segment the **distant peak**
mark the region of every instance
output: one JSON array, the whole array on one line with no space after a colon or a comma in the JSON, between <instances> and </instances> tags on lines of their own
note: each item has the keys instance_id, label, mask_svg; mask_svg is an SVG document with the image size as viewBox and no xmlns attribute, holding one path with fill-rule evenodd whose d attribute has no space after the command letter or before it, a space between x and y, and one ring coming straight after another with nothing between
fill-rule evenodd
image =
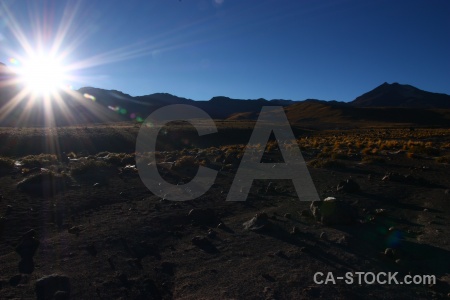
<instances>
[{"instance_id":1,"label":"distant peak","mask_svg":"<svg viewBox=\"0 0 450 300\"><path fill-rule=\"evenodd\" d=\"M379 86L377 87L380 88L394 88L407 87L410 85L399 84L401 83L395 82L391 83L385 82Z\"/></svg>"},{"instance_id":2,"label":"distant peak","mask_svg":"<svg viewBox=\"0 0 450 300\"><path fill-rule=\"evenodd\" d=\"M364 107L397 107L420 108L450 108L450 95L434 93L425 91L411 85L394 82L390 84L386 82L376 88L358 97L350 103L354 105Z\"/></svg>"},{"instance_id":3,"label":"distant peak","mask_svg":"<svg viewBox=\"0 0 450 300\"><path fill-rule=\"evenodd\" d=\"M224 101L231 100L231 98L224 96L215 96L211 98L210 101Z\"/></svg>"},{"instance_id":4,"label":"distant peak","mask_svg":"<svg viewBox=\"0 0 450 300\"><path fill-rule=\"evenodd\" d=\"M395 82L391 83L385 82L380 86L395 86L402 85L400 84L397 82Z\"/></svg>"}]
</instances>

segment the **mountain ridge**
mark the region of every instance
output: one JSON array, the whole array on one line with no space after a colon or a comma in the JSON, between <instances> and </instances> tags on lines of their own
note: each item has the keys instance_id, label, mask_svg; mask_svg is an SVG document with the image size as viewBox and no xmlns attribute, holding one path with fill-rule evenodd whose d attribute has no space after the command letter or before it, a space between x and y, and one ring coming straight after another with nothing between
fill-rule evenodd
<instances>
[{"instance_id":1,"label":"mountain ridge","mask_svg":"<svg viewBox=\"0 0 450 300\"><path fill-rule=\"evenodd\" d=\"M277 99L267 100L263 98L253 99L235 99L224 96L215 96L208 100L194 100L177 96L167 93L156 93L139 96L132 96L119 90L109 90L93 87L83 87L77 90L62 90L60 99L52 102L54 125L59 126L69 125L74 123L81 124L88 122L97 123L136 120L140 122L157 109L164 106L174 104L186 104L195 106L207 112L213 119L232 120L256 120L263 106L283 106L290 122L315 127L364 126L364 122L373 125L377 123L384 124L398 124L450 126L450 96L445 94L428 92L409 85L386 82L365 93L350 102L317 100L318 99L293 100ZM38 114L44 114L41 102L35 99L31 102L26 98L12 104L11 101L20 89L19 85L11 83L9 79L10 70L5 64L0 64L0 125L13 126L48 126L48 116ZM64 120L64 108L57 105L65 106L76 115L70 120ZM25 120L21 116L31 114L23 111L30 108L28 103L32 103L33 121Z\"/></svg>"}]
</instances>

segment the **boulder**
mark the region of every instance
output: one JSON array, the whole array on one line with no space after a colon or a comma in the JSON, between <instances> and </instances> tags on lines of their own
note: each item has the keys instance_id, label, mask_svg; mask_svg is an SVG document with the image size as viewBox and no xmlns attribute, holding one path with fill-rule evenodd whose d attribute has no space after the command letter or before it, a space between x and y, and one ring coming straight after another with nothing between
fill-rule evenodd
<instances>
[{"instance_id":1,"label":"boulder","mask_svg":"<svg viewBox=\"0 0 450 300\"><path fill-rule=\"evenodd\" d=\"M20 272L26 274L31 274L34 270L34 263L33 258L40 244L39 240L37 238L37 232L32 229L23 235L18 245L16 246L15 251L20 255L21 259L18 266Z\"/></svg>"},{"instance_id":2,"label":"boulder","mask_svg":"<svg viewBox=\"0 0 450 300\"><path fill-rule=\"evenodd\" d=\"M70 280L67 276L56 274L51 274L53 275L46 276L37 280L35 286L36 300L47 300L54 299L56 295L57 297L61 297L62 291L68 300L69 299L70 293Z\"/></svg>"},{"instance_id":3,"label":"boulder","mask_svg":"<svg viewBox=\"0 0 450 300\"><path fill-rule=\"evenodd\" d=\"M270 226L270 221L269 223L268 215L265 213L258 213L251 219L243 224L243 225L246 230L257 231L262 231L266 229Z\"/></svg>"},{"instance_id":4,"label":"boulder","mask_svg":"<svg viewBox=\"0 0 450 300\"><path fill-rule=\"evenodd\" d=\"M198 224L203 225L212 225L216 226L219 223L215 213L212 209L202 209L194 208L196 209L191 209L188 214L188 218L192 221Z\"/></svg>"},{"instance_id":5,"label":"boulder","mask_svg":"<svg viewBox=\"0 0 450 300\"><path fill-rule=\"evenodd\" d=\"M48 171L42 171L38 173L24 179L16 185L19 190L20 190L33 195L40 196L44 195L47 196L51 196L65 189L66 185L68 179L61 175Z\"/></svg>"},{"instance_id":6,"label":"boulder","mask_svg":"<svg viewBox=\"0 0 450 300\"><path fill-rule=\"evenodd\" d=\"M35 230L32 229L23 235L18 245L16 246L15 251L20 255L22 259L32 259L39 246L40 243L36 236L37 236L37 234Z\"/></svg>"},{"instance_id":7,"label":"boulder","mask_svg":"<svg viewBox=\"0 0 450 300\"><path fill-rule=\"evenodd\" d=\"M354 181L354 180L350 178L345 181L342 181L338 184L337 189L338 192L354 193L359 191L360 189L360 188L359 184Z\"/></svg>"},{"instance_id":8,"label":"boulder","mask_svg":"<svg viewBox=\"0 0 450 300\"><path fill-rule=\"evenodd\" d=\"M325 225L346 225L351 224L355 222L357 218L357 213L355 208L348 203L340 200L334 199L335 200L323 201L313 201L310 207L312 213L316 220L320 222Z\"/></svg>"}]
</instances>

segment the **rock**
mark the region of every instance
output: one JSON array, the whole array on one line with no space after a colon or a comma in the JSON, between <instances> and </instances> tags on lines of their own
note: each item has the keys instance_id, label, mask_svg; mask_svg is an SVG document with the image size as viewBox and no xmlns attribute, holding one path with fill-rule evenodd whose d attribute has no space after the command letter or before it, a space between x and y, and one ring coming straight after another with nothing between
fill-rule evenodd
<instances>
[{"instance_id":1,"label":"rock","mask_svg":"<svg viewBox=\"0 0 450 300\"><path fill-rule=\"evenodd\" d=\"M193 244L201 249L206 252L210 253L214 253L218 252L217 248L205 237L201 236L196 236L191 240L192 244Z\"/></svg>"},{"instance_id":2,"label":"rock","mask_svg":"<svg viewBox=\"0 0 450 300\"><path fill-rule=\"evenodd\" d=\"M342 237L338 239L337 243L342 245L344 246L348 246L349 242L349 238L347 236L343 235Z\"/></svg>"},{"instance_id":3,"label":"rock","mask_svg":"<svg viewBox=\"0 0 450 300\"><path fill-rule=\"evenodd\" d=\"M20 255L21 260L19 262L19 273L29 274L33 273L34 269L34 265L33 258L38 248L40 243L36 236L36 231L32 229L25 233L22 237L19 243L15 248L16 252Z\"/></svg>"},{"instance_id":4,"label":"rock","mask_svg":"<svg viewBox=\"0 0 450 300\"><path fill-rule=\"evenodd\" d=\"M267 214L263 212L264 213L258 213L251 219L243 224L243 225L246 230L257 231L261 231L267 229L270 225Z\"/></svg>"},{"instance_id":5,"label":"rock","mask_svg":"<svg viewBox=\"0 0 450 300\"><path fill-rule=\"evenodd\" d=\"M198 224L203 225L215 225L219 222L216 216L214 211L211 209L199 209L195 208L195 209L190 210L188 214L188 218Z\"/></svg>"},{"instance_id":6,"label":"rock","mask_svg":"<svg viewBox=\"0 0 450 300\"><path fill-rule=\"evenodd\" d=\"M42 171L39 173L26 178L17 184L17 188L22 191L28 193L32 195L41 196L52 196L57 193L65 189L68 179L64 176L48 171Z\"/></svg>"},{"instance_id":7,"label":"rock","mask_svg":"<svg viewBox=\"0 0 450 300\"><path fill-rule=\"evenodd\" d=\"M395 262L397 265L402 266L402 267L407 266L406 262L404 260L400 259L396 259Z\"/></svg>"},{"instance_id":8,"label":"rock","mask_svg":"<svg viewBox=\"0 0 450 300\"><path fill-rule=\"evenodd\" d=\"M326 237L326 233L324 232L323 232L320 234L320 238L323 239L327 238Z\"/></svg>"},{"instance_id":9,"label":"rock","mask_svg":"<svg viewBox=\"0 0 450 300\"><path fill-rule=\"evenodd\" d=\"M300 229L296 226L294 226L291 231L291 234L296 234L300 232Z\"/></svg>"},{"instance_id":10,"label":"rock","mask_svg":"<svg viewBox=\"0 0 450 300\"><path fill-rule=\"evenodd\" d=\"M64 291L59 291L55 292L55 293L53 297L53 300L69 300L70 298L70 296L68 292Z\"/></svg>"},{"instance_id":11,"label":"rock","mask_svg":"<svg viewBox=\"0 0 450 300\"><path fill-rule=\"evenodd\" d=\"M285 218L289 219L293 216L289 213L286 213L284 216Z\"/></svg>"},{"instance_id":12,"label":"rock","mask_svg":"<svg viewBox=\"0 0 450 300\"><path fill-rule=\"evenodd\" d=\"M9 281L10 286L15 287L19 285L22 281L22 275L20 274L16 275L15 275L10 278Z\"/></svg>"},{"instance_id":13,"label":"rock","mask_svg":"<svg viewBox=\"0 0 450 300\"><path fill-rule=\"evenodd\" d=\"M222 229L226 228L226 225L223 223L219 223L217 226L217 228Z\"/></svg>"},{"instance_id":14,"label":"rock","mask_svg":"<svg viewBox=\"0 0 450 300\"><path fill-rule=\"evenodd\" d=\"M208 242L206 238L202 236L196 236L191 239L192 244L199 246L199 245L206 244Z\"/></svg>"},{"instance_id":15,"label":"rock","mask_svg":"<svg viewBox=\"0 0 450 300\"><path fill-rule=\"evenodd\" d=\"M319 207L321 202L317 201L313 201L310 206L310 210L312 214L312 216L318 220L320 219L320 211Z\"/></svg>"},{"instance_id":16,"label":"rock","mask_svg":"<svg viewBox=\"0 0 450 300\"><path fill-rule=\"evenodd\" d=\"M354 193L359 191L360 189L360 188L359 184L354 181L354 180L350 178L351 179L345 180L347 181L342 181L338 184L337 189L338 192Z\"/></svg>"},{"instance_id":17,"label":"rock","mask_svg":"<svg viewBox=\"0 0 450 300\"><path fill-rule=\"evenodd\" d=\"M379 208L381 209L375 209L375 214L380 215L385 214L386 210L387 209L383 209Z\"/></svg>"},{"instance_id":18,"label":"rock","mask_svg":"<svg viewBox=\"0 0 450 300\"><path fill-rule=\"evenodd\" d=\"M394 259L395 255L395 253L394 249L390 248L386 248L384 252L384 254L387 258Z\"/></svg>"},{"instance_id":19,"label":"rock","mask_svg":"<svg viewBox=\"0 0 450 300\"><path fill-rule=\"evenodd\" d=\"M38 239L36 238L37 234L32 228L31 230L24 234L21 239L18 245L16 246L15 251L19 254L23 261L24 260L32 260L32 259L36 252L38 248L40 243Z\"/></svg>"},{"instance_id":20,"label":"rock","mask_svg":"<svg viewBox=\"0 0 450 300\"><path fill-rule=\"evenodd\" d=\"M417 177L419 178L417 178L410 174L404 175L402 175L398 173L393 172L389 172L381 179L384 181L390 181L403 183L421 186L429 186L430 184L428 181L423 178Z\"/></svg>"},{"instance_id":21,"label":"rock","mask_svg":"<svg viewBox=\"0 0 450 300\"><path fill-rule=\"evenodd\" d=\"M352 224L356 221L357 215L356 209L352 206L346 202L338 200L331 200L329 201L313 201L310 207L312 213L316 220L320 222L325 225L345 225Z\"/></svg>"},{"instance_id":22,"label":"rock","mask_svg":"<svg viewBox=\"0 0 450 300\"><path fill-rule=\"evenodd\" d=\"M32 258L24 258L20 260L18 265L19 271L20 272L24 274L32 274L35 268L34 262Z\"/></svg>"},{"instance_id":23,"label":"rock","mask_svg":"<svg viewBox=\"0 0 450 300\"><path fill-rule=\"evenodd\" d=\"M213 239L214 238L216 237L216 232L214 230L210 229L209 228L207 235L208 237Z\"/></svg>"},{"instance_id":24,"label":"rock","mask_svg":"<svg viewBox=\"0 0 450 300\"><path fill-rule=\"evenodd\" d=\"M55 294L59 293L58 297L62 297L60 292L65 292L66 298L61 299L69 299L70 295L70 280L67 276L55 274L51 274L53 275L46 276L36 281L35 290L37 300L49 300L55 298Z\"/></svg>"},{"instance_id":25,"label":"rock","mask_svg":"<svg viewBox=\"0 0 450 300\"><path fill-rule=\"evenodd\" d=\"M405 177L398 173L394 172L389 172L385 174L385 175L382 179L382 181L390 181L399 182L403 182L405 181Z\"/></svg>"},{"instance_id":26,"label":"rock","mask_svg":"<svg viewBox=\"0 0 450 300\"><path fill-rule=\"evenodd\" d=\"M274 255L279 257L282 258L286 259L288 258L286 254L281 250L279 250L275 252Z\"/></svg>"},{"instance_id":27,"label":"rock","mask_svg":"<svg viewBox=\"0 0 450 300\"><path fill-rule=\"evenodd\" d=\"M334 197L327 197L323 200L326 201L332 201L337 199Z\"/></svg>"},{"instance_id":28,"label":"rock","mask_svg":"<svg viewBox=\"0 0 450 300\"><path fill-rule=\"evenodd\" d=\"M78 226L74 226L68 229L68 233L74 234L78 236L81 231L80 227Z\"/></svg>"}]
</instances>

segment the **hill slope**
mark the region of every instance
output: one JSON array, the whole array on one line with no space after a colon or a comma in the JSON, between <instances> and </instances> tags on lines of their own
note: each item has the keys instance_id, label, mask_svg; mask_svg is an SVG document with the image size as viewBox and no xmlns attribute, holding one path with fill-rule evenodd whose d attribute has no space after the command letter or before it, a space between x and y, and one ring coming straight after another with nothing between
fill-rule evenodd
<instances>
[{"instance_id":1,"label":"hill slope","mask_svg":"<svg viewBox=\"0 0 450 300\"><path fill-rule=\"evenodd\" d=\"M286 107L285 111L287 116L291 123L300 126L315 128L352 128L378 126L429 126L450 127L450 110L440 109L429 109L386 107L356 107L348 104L336 102L332 103L320 101L314 102L303 102Z\"/></svg>"},{"instance_id":2,"label":"hill slope","mask_svg":"<svg viewBox=\"0 0 450 300\"><path fill-rule=\"evenodd\" d=\"M450 109L450 96L445 94L428 92L409 85L405 85L397 83L390 84L386 82L370 91L358 97L350 103L353 105L360 107L397 107L420 108L439 108Z\"/></svg>"}]
</instances>

